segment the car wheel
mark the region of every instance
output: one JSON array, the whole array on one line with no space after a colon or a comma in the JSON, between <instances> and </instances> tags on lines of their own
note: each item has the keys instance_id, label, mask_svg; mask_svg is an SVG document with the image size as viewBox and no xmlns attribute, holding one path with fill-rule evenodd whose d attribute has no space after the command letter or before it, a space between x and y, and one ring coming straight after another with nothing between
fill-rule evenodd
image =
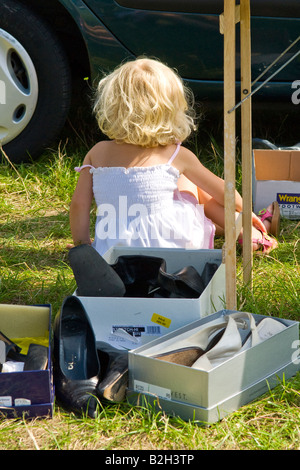
<instances>
[{"instance_id":1,"label":"car wheel","mask_svg":"<svg viewBox=\"0 0 300 470\"><path fill-rule=\"evenodd\" d=\"M63 49L50 27L28 8L14 0L3 0L0 6L0 142L6 154L12 162L17 163L28 161L37 158L45 147L50 145L64 125L69 109L71 97L71 82L69 65Z\"/></svg>"}]
</instances>

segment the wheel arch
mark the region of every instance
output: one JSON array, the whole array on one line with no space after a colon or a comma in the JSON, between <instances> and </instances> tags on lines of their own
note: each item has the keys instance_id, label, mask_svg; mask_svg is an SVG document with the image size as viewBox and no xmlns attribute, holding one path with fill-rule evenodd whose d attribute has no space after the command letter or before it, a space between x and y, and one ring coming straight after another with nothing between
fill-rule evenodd
<instances>
[{"instance_id":1,"label":"wheel arch","mask_svg":"<svg viewBox=\"0 0 300 470\"><path fill-rule=\"evenodd\" d=\"M71 69L72 77L83 78L87 76L90 77L91 71L89 56L85 42L75 21L70 14L58 0L16 0L21 4L30 9L41 18L56 35L58 38L62 47L65 51Z\"/></svg>"}]
</instances>

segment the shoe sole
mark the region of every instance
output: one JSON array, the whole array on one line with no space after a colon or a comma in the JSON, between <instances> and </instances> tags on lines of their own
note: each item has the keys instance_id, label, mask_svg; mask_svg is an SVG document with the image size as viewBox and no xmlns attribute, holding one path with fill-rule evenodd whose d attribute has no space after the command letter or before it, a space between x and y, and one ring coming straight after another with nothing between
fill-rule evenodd
<instances>
[{"instance_id":1,"label":"shoe sole","mask_svg":"<svg viewBox=\"0 0 300 470\"><path fill-rule=\"evenodd\" d=\"M152 356L156 359L162 360L168 362L175 363L179 365L183 365L189 367L205 352L202 348L198 347L188 347Z\"/></svg>"}]
</instances>

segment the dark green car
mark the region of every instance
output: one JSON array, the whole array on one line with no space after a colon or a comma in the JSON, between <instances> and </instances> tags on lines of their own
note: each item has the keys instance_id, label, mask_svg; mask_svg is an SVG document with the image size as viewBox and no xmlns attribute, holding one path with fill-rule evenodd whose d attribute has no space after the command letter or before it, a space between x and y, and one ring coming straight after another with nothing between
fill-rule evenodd
<instances>
[{"instance_id":1,"label":"dark green car","mask_svg":"<svg viewBox=\"0 0 300 470\"><path fill-rule=\"evenodd\" d=\"M0 140L5 151L13 162L25 160L29 153L33 159L59 134L69 113L71 98L82 90L82 84L89 78L89 85L93 86L102 73L112 69L122 61L141 55L145 55L158 58L175 68L194 90L198 100L211 106L223 103L223 37L219 31L219 16L223 10L224 0L2 0L0 4ZM252 62L252 78L256 78L284 51L296 41L300 33L300 0L251 0ZM260 90L253 99L253 103L281 103L295 108L300 101L300 55L294 60ZM277 70L299 50L300 40L276 63L268 75ZM239 78L239 62L237 53L237 87Z\"/></svg>"}]
</instances>

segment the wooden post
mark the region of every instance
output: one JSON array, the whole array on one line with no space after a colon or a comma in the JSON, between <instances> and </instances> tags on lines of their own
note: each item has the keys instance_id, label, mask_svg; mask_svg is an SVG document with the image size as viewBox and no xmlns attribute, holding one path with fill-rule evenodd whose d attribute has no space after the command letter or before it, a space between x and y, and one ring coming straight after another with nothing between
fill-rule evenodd
<instances>
[{"instance_id":1,"label":"wooden post","mask_svg":"<svg viewBox=\"0 0 300 470\"><path fill-rule=\"evenodd\" d=\"M223 20L224 42L224 169L225 191L225 261L226 283L226 309L236 309L236 238L235 215L235 152L236 148L235 141L235 111L227 113L235 104L235 74L236 66L235 59L236 55L235 44L235 11L236 9L235 0L224 0L224 13Z\"/></svg>"},{"instance_id":2,"label":"wooden post","mask_svg":"<svg viewBox=\"0 0 300 470\"><path fill-rule=\"evenodd\" d=\"M252 269L253 265L252 246L252 152L252 109L251 96L241 106L241 133L242 155L242 185L243 207L243 279L245 284L252 288ZM241 68L241 99L245 98L251 91L251 44L250 21L250 0L240 0L240 46Z\"/></svg>"}]
</instances>

